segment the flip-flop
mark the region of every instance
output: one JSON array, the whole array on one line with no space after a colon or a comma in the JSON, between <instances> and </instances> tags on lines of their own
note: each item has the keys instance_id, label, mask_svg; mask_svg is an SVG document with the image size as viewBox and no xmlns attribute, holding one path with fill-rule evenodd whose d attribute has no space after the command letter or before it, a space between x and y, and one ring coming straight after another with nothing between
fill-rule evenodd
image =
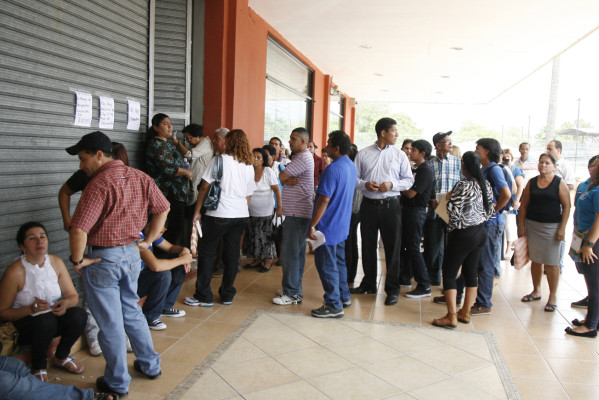
<instances>
[{"instance_id":1,"label":"flip-flop","mask_svg":"<svg viewBox=\"0 0 599 400\"><path fill-rule=\"evenodd\" d=\"M43 382L47 382L49 381L48 377L47 370L43 369L41 369L34 372L33 371L32 375L36 376L39 380Z\"/></svg>"},{"instance_id":2,"label":"flip-flop","mask_svg":"<svg viewBox=\"0 0 599 400\"><path fill-rule=\"evenodd\" d=\"M528 302L537 301L541 300L542 296L535 297L529 294L522 297L521 302Z\"/></svg>"},{"instance_id":3,"label":"flip-flop","mask_svg":"<svg viewBox=\"0 0 599 400\"><path fill-rule=\"evenodd\" d=\"M547 303L545 307L544 306L544 311L547 312L553 312L557 309L557 305L555 304Z\"/></svg>"},{"instance_id":4,"label":"flip-flop","mask_svg":"<svg viewBox=\"0 0 599 400\"><path fill-rule=\"evenodd\" d=\"M83 365L75 361L74 357L68 357L63 360L59 360L55 357L53 361L54 366L62 368L71 373L76 374L81 374L85 369Z\"/></svg>"}]
</instances>

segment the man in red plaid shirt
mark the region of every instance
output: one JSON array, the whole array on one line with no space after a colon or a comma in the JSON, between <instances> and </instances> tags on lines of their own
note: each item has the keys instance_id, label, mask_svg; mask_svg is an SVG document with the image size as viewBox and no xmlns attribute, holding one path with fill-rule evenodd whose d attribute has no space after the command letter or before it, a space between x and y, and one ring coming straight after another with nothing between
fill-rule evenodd
<instances>
[{"instance_id":1,"label":"man in red plaid shirt","mask_svg":"<svg viewBox=\"0 0 599 400\"><path fill-rule=\"evenodd\" d=\"M112 159L110 139L101 132L97 131L86 135L75 145L65 149L70 155L78 155L81 169L92 179L83 192L73 216L70 232L71 263L76 271L82 273L87 303L100 328L99 343L106 361L105 375L97 379L96 384L100 392L116 392L121 398L127 395L131 378L128 372L126 355L125 332L130 339L133 350L137 358L134 363L134 368L152 380L161 375L159 355L155 351L146 320L138 304L137 285L141 264L138 246L147 248L159 236L169 211L170 205L151 177L138 170L124 165L122 161ZM139 242L139 233L145 226L148 212L154 214L146 240ZM84 256L85 244L91 246L91 252Z\"/></svg>"}]
</instances>

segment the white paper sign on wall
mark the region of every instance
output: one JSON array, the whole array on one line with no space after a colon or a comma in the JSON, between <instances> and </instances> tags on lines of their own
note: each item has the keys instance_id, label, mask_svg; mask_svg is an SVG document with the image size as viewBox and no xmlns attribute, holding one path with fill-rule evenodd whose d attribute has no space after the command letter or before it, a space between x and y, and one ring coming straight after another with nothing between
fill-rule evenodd
<instances>
[{"instance_id":1,"label":"white paper sign on wall","mask_svg":"<svg viewBox=\"0 0 599 400\"><path fill-rule=\"evenodd\" d=\"M80 92L76 92L76 104L74 124L76 126L90 127L92 118L92 96L90 93Z\"/></svg>"},{"instance_id":2,"label":"white paper sign on wall","mask_svg":"<svg viewBox=\"0 0 599 400\"><path fill-rule=\"evenodd\" d=\"M140 124L140 103L136 101L132 100L128 100L128 117L127 130L139 130Z\"/></svg>"}]
</instances>

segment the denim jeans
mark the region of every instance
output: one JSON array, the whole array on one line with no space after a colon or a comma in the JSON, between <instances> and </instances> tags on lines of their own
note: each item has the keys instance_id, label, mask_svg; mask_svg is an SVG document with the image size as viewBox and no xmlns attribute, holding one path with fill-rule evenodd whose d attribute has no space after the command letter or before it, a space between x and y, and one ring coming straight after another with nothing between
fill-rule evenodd
<instances>
[{"instance_id":1,"label":"denim jeans","mask_svg":"<svg viewBox=\"0 0 599 400\"><path fill-rule=\"evenodd\" d=\"M497 230L498 235L499 234L500 238L498 241L498 245L494 247L494 266L495 270L494 274L499 278L501 275L501 273L502 247L503 240L505 228L505 221L506 219L504 215L502 219L499 223L498 221Z\"/></svg>"},{"instance_id":2,"label":"denim jeans","mask_svg":"<svg viewBox=\"0 0 599 400\"><path fill-rule=\"evenodd\" d=\"M163 310L173 308L177 300L182 286L186 277L186 273L184 268L182 265L170 270L171 279L170 284L167 291L163 306Z\"/></svg>"},{"instance_id":3,"label":"denim jeans","mask_svg":"<svg viewBox=\"0 0 599 400\"><path fill-rule=\"evenodd\" d=\"M599 260L595 259L593 263L588 264L580 262L576 262L576 266L579 272L581 271L584 275L584 276L588 290L588 308L585 320L585 326L591 330L598 329L599 321ZM593 254L599 254L599 243L597 243L593 249Z\"/></svg>"},{"instance_id":4,"label":"denim jeans","mask_svg":"<svg viewBox=\"0 0 599 400\"><path fill-rule=\"evenodd\" d=\"M343 308L342 301L350 300L350 295L347 280L347 268L345 262L345 241L335 245L321 245L314 251L315 257L315 263L325 292L324 297L324 303L338 309Z\"/></svg>"},{"instance_id":5,"label":"denim jeans","mask_svg":"<svg viewBox=\"0 0 599 400\"><path fill-rule=\"evenodd\" d=\"M140 255L136 243L127 245L93 250L87 256L91 258L101 258L101 261L83 268L87 303L100 329L98 340L106 362L104 378L109 387L118 392L127 392L131 378L128 372L125 333L129 337L134 354L139 361L142 369L146 374L153 375L160 371L160 357L154 350L152 338L145 318L138 304L139 298L137 294L138 280L141 267Z\"/></svg>"},{"instance_id":6,"label":"denim jeans","mask_svg":"<svg viewBox=\"0 0 599 400\"><path fill-rule=\"evenodd\" d=\"M223 242L223 251L224 271L219 294L222 301L232 301L236 293L236 289L233 287L238 268L241 236L250 217L242 218L224 218L205 216L203 219L203 224L202 228L204 235L198 244L198 272L194 297L203 302L212 303L214 299L211 286L212 273L214 269L214 261L221 238Z\"/></svg>"},{"instance_id":7,"label":"denim jeans","mask_svg":"<svg viewBox=\"0 0 599 400\"><path fill-rule=\"evenodd\" d=\"M437 217L438 218L427 218L425 223L424 234L424 258L427 268L429 278L433 283L438 284L441 282L441 274L447 234L447 225L441 218Z\"/></svg>"},{"instance_id":8,"label":"denim jeans","mask_svg":"<svg viewBox=\"0 0 599 400\"><path fill-rule=\"evenodd\" d=\"M288 296L296 296L303 295L302 286L302 282L305 263L306 242L310 221L310 219L290 216L286 216L283 225L283 235L281 248L282 270L283 268L282 286L284 294Z\"/></svg>"},{"instance_id":9,"label":"denim jeans","mask_svg":"<svg viewBox=\"0 0 599 400\"><path fill-rule=\"evenodd\" d=\"M146 300L143 305L142 310L146 319L149 323L159 318L164 307L165 299L168 290L171 283L171 271L154 272L148 268L144 268L141 272L138 281L138 286L137 293L140 298L147 296Z\"/></svg>"},{"instance_id":10,"label":"denim jeans","mask_svg":"<svg viewBox=\"0 0 599 400\"><path fill-rule=\"evenodd\" d=\"M497 272L497 265L500 265L501 259L501 246L504 224L496 224L490 223L488 227L488 238L482 248L478 272L478 293L476 301L480 306L488 307L492 307L491 299L493 290L494 278Z\"/></svg>"},{"instance_id":11,"label":"denim jeans","mask_svg":"<svg viewBox=\"0 0 599 400\"><path fill-rule=\"evenodd\" d=\"M420 289L430 289L430 281L424 258L420 250L424 224L426 220L426 208L422 207L404 207L402 214L402 223L403 229L402 236L402 260L400 270L400 282L410 282L413 274Z\"/></svg>"},{"instance_id":12,"label":"denim jeans","mask_svg":"<svg viewBox=\"0 0 599 400\"><path fill-rule=\"evenodd\" d=\"M53 384L41 381L31 374L29 370L22 361L15 358L0 356L0 399L17 400L36 400L40 399L59 400L92 400L94 397L94 390L90 388L86 389L80 389L73 385L67 386L59 384Z\"/></svg>"}]
</instances>

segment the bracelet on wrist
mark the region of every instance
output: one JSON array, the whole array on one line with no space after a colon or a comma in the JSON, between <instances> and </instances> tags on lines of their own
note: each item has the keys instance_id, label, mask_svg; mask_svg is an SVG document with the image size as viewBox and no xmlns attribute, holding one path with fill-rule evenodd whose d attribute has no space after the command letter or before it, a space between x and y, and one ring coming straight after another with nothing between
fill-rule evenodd
<instances>
[{"instance_id":1,"label":"bracelet on wrist","mask_svg":"<svg viewBox=\"0 0 599 400\"><path fill-rule=\"evenodd\" d=\"M79 262L75 262L72 258L72 255L69 256L69 261L74 265L72 266L76 266L82 263L83 261L83 257Z\"/></svg>"},{"instance_id":2,"label":"bracelet on wrist","mask_svg":"<svg viewBox=\"0 0 599 400\"><path fill-rule=\"evenodd\" d=\"M587 240L583 240L583 241L582 245L584 246L588 246L592 248L595 246L595 242L592 242Z\"/></svg>"}]
</instances>

